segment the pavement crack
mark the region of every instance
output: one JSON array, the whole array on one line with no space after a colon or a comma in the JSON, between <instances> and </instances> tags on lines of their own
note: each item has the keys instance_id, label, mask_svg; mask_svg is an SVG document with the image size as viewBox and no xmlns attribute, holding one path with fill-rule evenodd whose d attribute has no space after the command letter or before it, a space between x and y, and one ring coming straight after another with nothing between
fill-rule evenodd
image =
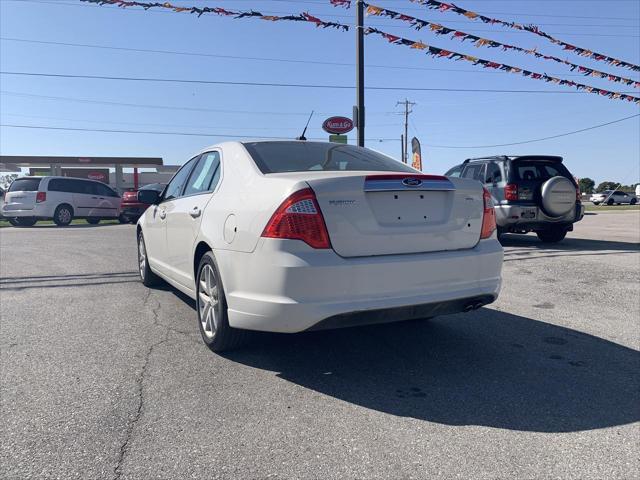
<instances>
[{"instance_id":1,"label":"pavement crack","mask_svg":"<svg viewBox=\"0 0 640 480\"><path fill-rule=\"evenodd\" d=\"M161 307L160 302L157 302L157 306L151 309L153 316L153 326L164 328L164 333L161 339L149 346L145 353L142 367L136 379L136 386L137 406L133 416L127 425L125 438L120 447L113 473L113 479L117 480L121 478L123 464L129 452L130 443L136 426L142 416L144 409L144 383L147 375L147 371L151 357L155 349L168 341L168 336L171 329L165 326L159 322L159 314ZM149 290L143 301L143 306L147 306L149 300L151 295L151 290Z\"/></svg>"}]
</instances>

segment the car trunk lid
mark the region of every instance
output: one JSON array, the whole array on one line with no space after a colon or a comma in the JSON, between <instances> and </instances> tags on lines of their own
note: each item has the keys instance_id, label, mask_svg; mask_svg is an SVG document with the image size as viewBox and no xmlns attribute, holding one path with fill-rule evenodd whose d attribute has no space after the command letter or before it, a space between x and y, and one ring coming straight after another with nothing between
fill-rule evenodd
<instances>
[{"instance_id":1,"label":"car trunk lid","mask_svg":"<svg viewBox=\"0 0 640 480\"><path fill-rule=\"evenodd\" d=\"M461 179L449 179L440 176L400 173L402 174L333 176L307 179L308 183L314 191L325 220L333 248L339 256L350 257L418 253L465 249L474 247L479 242L483 213L482 187L478 182Z\"/></svg>"}]
</instances>

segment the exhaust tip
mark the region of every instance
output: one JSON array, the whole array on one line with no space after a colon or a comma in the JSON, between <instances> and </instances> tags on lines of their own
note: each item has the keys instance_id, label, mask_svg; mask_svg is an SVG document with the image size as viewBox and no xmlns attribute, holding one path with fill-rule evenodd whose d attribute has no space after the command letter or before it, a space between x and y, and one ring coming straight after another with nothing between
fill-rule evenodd
<instances>
[{"instance_id":1,"label":"exhaust tip","mask_svg":"<svg viewBox=\"0 0 640 480\"><path fill-rule=\"evenodd\" d=\"M463 310L464 312L468 312L476 310L486 305L482 302L472 302L465 305L465 306Z\"/></svg>"}]
</instances>

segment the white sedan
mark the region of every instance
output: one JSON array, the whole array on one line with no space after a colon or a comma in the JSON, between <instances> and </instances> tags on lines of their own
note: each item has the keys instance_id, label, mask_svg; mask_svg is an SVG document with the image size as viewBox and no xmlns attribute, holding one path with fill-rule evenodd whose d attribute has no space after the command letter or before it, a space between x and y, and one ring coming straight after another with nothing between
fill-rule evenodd
<instances>
[{"instance_id":1,"label":"white sedan","mask_svg":"<svg viewBox=\"0 0 640 480\"><path fill-rule=\"evenodd\" d=\"M620 191L605 190L605 191L598 193L591 194L590 201L596 205L598 205L601 203L609 205L618 204L626 204L635 205L638 201L637 197L633 194Z\"/></svg>"},{"instance_id":2,"label":"white sedan","mask_svg":"<svg viewBox=\"0 0 640 480\"><path fill-rule=\"evenodd\" d=\"M207 148L187 162L175 175L162 193L141 190L139 200L150 205L137 224L139 270L144 285L152 286L162 279L197 301L198 324L205 343L216 352L238 346L245 330L291 332L420 318L473 310L494 301L500 292L503 251L496 237L494 212L488 192L475 180L425 175L382 154L355 146L316 142L272 141L264 142L229 142Z\"/></svg>"}]
</instances>

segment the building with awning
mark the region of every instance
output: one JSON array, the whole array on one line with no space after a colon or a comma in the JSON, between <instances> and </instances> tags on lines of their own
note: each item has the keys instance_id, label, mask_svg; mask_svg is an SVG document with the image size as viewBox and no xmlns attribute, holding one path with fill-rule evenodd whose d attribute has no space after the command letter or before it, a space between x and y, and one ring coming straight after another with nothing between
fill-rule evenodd
<instances>
[{"instance_id":1,"label":"building with awning","mask_svg":"<svg viewBox=\"0 0 640 480\"><path fill-rule=\"evenodd\" d=\"M150 169L156 173L153 177L153 181L148 181L143 183L151 183L167 181L180 166L164 166L162 158L156 157L77 157L55 156L20 156L0 155L0 171L13 172L20 172L22 168L29 168L30 174L81 177L102 181L113 186L121 191L127 188L138 188L140 184L140 176L139 169ZM123 171L125 168L134 170L130 180L125 181L125 175ZM113 174L109 173L112 168L116 172Z\"/></svg>"}]
</instances>

